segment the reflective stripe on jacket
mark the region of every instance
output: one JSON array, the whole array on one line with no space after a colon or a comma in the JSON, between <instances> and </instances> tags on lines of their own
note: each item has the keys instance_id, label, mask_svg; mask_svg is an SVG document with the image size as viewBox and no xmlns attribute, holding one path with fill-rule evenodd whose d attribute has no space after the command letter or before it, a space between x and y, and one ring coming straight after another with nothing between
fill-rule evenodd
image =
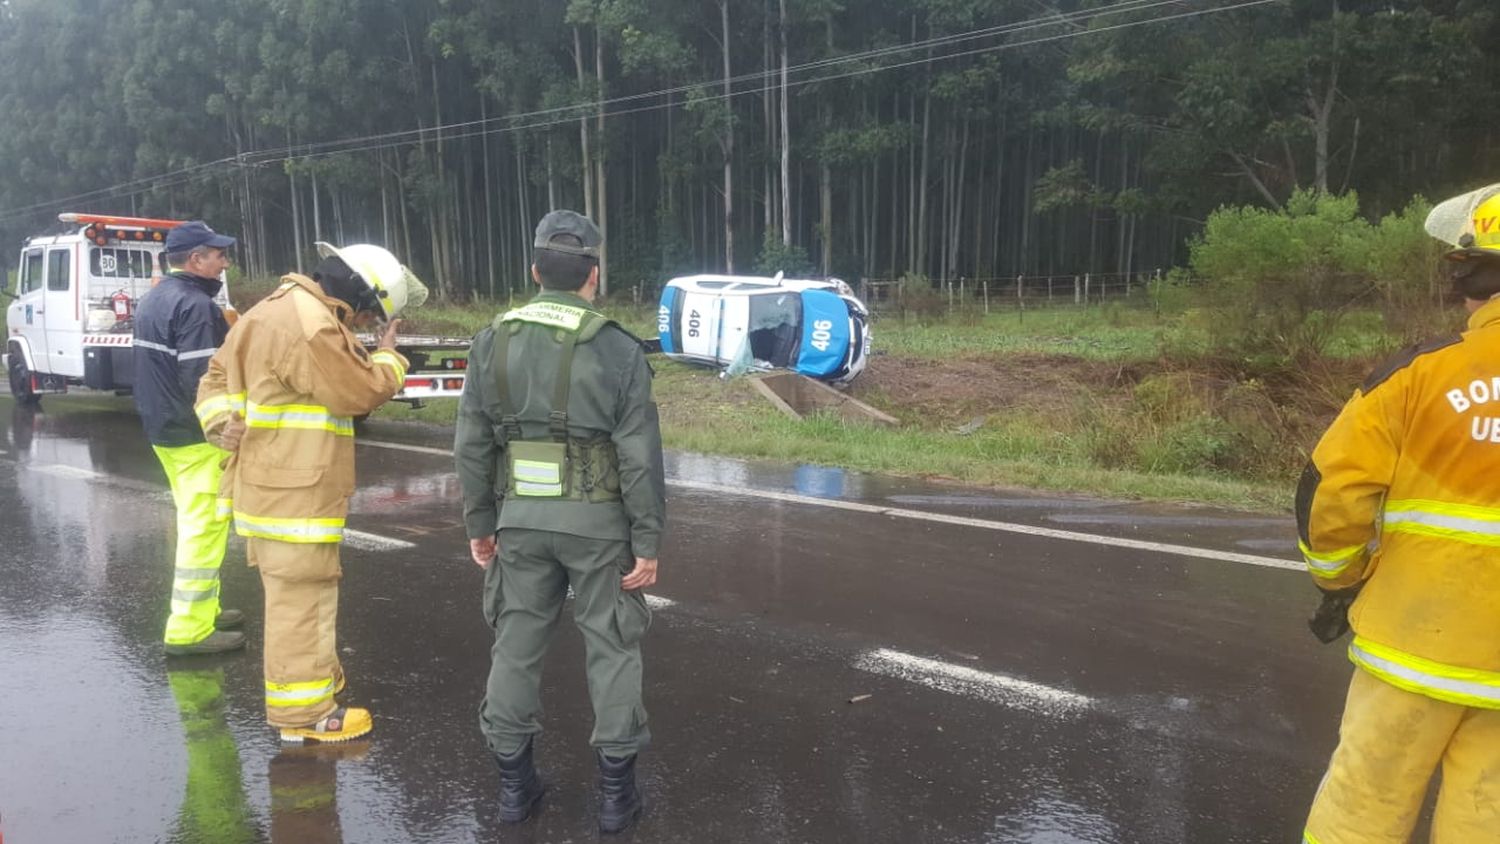
<instances>
[{"instance_id":1,"label":"reflective stripe on jacket","mask_svg":"<svg viewBox=\"0 0 1500 844\"><path fill-rule=\"evenodd\" d=\"M212 359L199 388L196 411L205 431L215 433L234 413L244 417L248 429L222 483L220 508L231 509L239 535L295 543L336 543L342 539L348 500L354 489L354 417L372 412L403 387L408 362L394 351L366 352L345 323L352 317L348 306L326 296L313 280L295 274L284 277L282 286L240 318L221 350Z\"/></svg>"},{"instance_id":2,"label":"reflective stripe on jacket","mask_svg":"<svg viewBox=\"0 0 1500 844\"><path fill-rule=\"evenodd\" d=\"M1348 403L1315 449L1297 494L1300 547L1318 586L1332 591L1364 584L1349 614L1356 635L1349 656L1360 667L1401 688L1464 705L1500 709L1500 300L1476 310L1463 336L1413 347L1399 354L1372 375Z\"/></svg>"}]
</instances>

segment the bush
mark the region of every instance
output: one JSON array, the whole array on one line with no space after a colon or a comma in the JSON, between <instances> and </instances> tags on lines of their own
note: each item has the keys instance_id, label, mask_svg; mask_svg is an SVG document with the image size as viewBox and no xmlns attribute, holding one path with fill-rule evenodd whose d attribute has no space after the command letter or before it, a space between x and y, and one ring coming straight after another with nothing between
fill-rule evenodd
<instances>
[{"instance_id":1,"label":"bush","mask_svg":"<svg viewBox=\"0 0 1500 844\"><path fill-rule=\"evenodd\" d=\"M1297 192L1284 209L1222 208L1211 215L1202 234L1189 246L1193 271L1208 281L1209 300L1218 317L1212 325L1215 348L1239 359L1251 371L1284 369L1320 355L1342 316L1350 307L1374 295L1364 260L1371 225L1358 216L1358 197Z\"/></svg>"}]
</instances>

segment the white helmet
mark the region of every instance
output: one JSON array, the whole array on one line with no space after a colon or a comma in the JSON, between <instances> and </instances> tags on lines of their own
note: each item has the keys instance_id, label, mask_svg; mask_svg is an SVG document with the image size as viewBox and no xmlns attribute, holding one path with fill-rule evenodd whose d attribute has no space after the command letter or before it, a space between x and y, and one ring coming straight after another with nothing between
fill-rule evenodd
<instances>
[{"instance_id":1,"label":"white helmet","mask_svg":"<svg viewBox=\"0 0 1500 844\"><path fill-rule=\"evenodd\" d=\"M355 244L339 248L325 242L316 242L316 248L321 258L337 256L372 289L386 319L394 318L408 308L421 306L428 299L428 288L391 253L382 247L369 244Z\"/></svg>"}]
</instances>

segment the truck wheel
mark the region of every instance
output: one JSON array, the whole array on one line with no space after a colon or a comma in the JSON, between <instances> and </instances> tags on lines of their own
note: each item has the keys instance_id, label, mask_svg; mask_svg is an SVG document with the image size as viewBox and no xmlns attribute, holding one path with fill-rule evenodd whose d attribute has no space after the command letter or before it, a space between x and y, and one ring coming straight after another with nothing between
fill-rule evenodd
<instances>
[{"instance_id":1,"label":"truck wheel","mask_svg":"<svg viewBox=\"0 0 1500 844\"><path fill-rule=\"evenodd\" d=\"M36 406L40 400L40 396L33 390L31 373L26 365L24 357L20 352L19 348L11 346L8 356L8 371L10 391L18 405L29 406Z\"/></svg>"}]
</instances>

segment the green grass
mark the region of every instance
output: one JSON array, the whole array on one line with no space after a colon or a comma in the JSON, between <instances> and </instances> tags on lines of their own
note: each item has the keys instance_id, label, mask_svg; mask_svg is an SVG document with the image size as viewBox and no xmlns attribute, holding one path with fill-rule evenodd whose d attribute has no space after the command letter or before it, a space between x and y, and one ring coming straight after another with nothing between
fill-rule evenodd
<instances>
[{"instance_id":1,"label":"green grass","mask_svg":"<svg viewBox=\"0 0 1500 844\"><path fill-rule=\"evenodd\" d=\"M1059 424L1059 419L1023 414L994 420L970 436L912 425L881 429L823 416L794 421L761 400L746 379L720 380L712 370L668 361L657 361L654 391L662 412L664 441L668 448L745 458L836 466L863 471L957 481L975 485L1016 487L1127 498L1194 502L1263 511L1285 510L1290 504L1290 486L1281 483L1240 480L1221 475L1156 473L1098 466L1094 433L1075 424ZM376 418L449 426L455 421L457 401L435 400L418 410L392 404L377 411Z\"/></svg>"},{"instance_id":2,"label":"green grass","mask_svg":"<svg viewBox=\"0 0 1500 844\"><path fill-rule=\"evenodd\" d=\"M1110 305L1024 311L995 311L988 315L969 314L935 320L921 320L914 316L877 316L871 327L873 346L884 353L923 359L941 359L981 355L1029 353L1042 354L1064 354L1099 360L1131 360L1155 356L1165 336L1180 329L1180 318L1163 318L1148 309Z\"/></svg>"},{"instance_id":3,"label":"green grass","mask_svg":"<svg viewBox=\"0 0 1500 844\"><path fill-rule=\"evenodd\" d=\"M1289 507L1294 471L1333 407L1285 405L1258 380L1237 383L1212 367L1193 369L1194 360L1206 359L1212 325L1206 312L1190 308L1162 314L1144 306L1063 306L1050 310L928 317L879 315L872 326L875 352L907 366L936 367L949 360L997 359L1002 368L1012 361L1023 380L1028 366L1052 371L1063 358L1136 365L1145 381L1082 384L1075 398L1041 408L1025 390L1002 403L970 408L975 397L955 397L954 413L983 416L983 424L969 436L959 435L953 416L868 383L865 398L905 421L896 428L873 428L826 417L790 420L764 402L745 379L720 380L712 370L656 359L655 395L662 410L664 440L669 448L747 458L838 466L858 470L986 485L1200 503L1283 513ZM1327 343L1327 357L1346 360L1351 373L1398 344L1376 311L1346 314ZM507 303L431 306L414 312L413 332L466 336L489 322ZM391 404L377 413L380 418L451 426L457 401L437 400L418 410ZM610 314L643 337L655 333L651 309L612 309Z\"/></svg>"}]
</instances>

